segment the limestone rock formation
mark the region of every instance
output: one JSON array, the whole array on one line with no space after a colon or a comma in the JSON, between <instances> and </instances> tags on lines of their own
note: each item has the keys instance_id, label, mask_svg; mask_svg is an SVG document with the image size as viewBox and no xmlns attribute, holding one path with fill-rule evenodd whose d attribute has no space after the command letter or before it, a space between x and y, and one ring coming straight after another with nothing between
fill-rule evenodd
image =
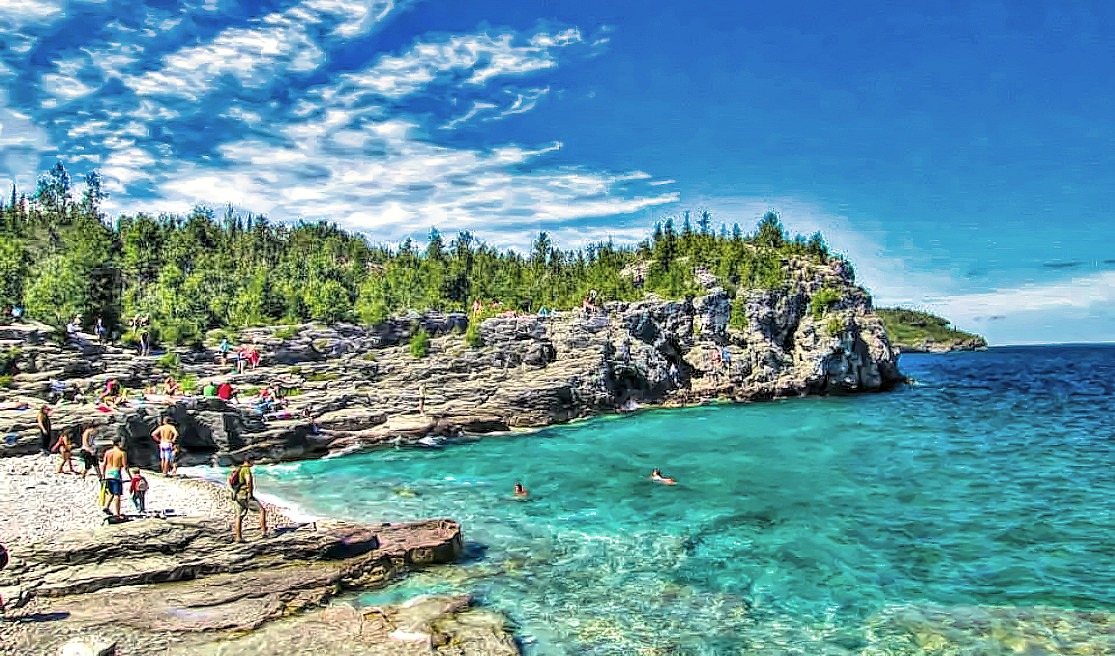
<instances>
[{"instance_id":1,"label":"limestone rock formation","mask_svg":"<svg viewBox=\"0 0 1115 656\"><path fill-rule=\"evenodd\" d=\"M12 354L11 388L0 390L0 403L28 402L34 408L46 397L82 393L86 401L111 377L134 389L159 381L170 368L193 381L197 390L210 381L227 380L240 389L242 398L269 384L286 391L287 408L273 414L249 402L225 403L213 398L191 397L170 402L136 401L115 411L101 412L91 402L59 405L54 422L57 428L93 423L101 427L97 441L104 446L117 434L125 439L133 463L154 466L157 452L149 434L163 414L172 415L182 430L182 462L228 464L249 453L272 460L310 458L336 451L546 425L650 404L683 405L719 398L741 401L789 396L886 390L902 380L893 348L866 292L856 286L841 262L824 265L787 261L788 284L777 290L743 290L734 297L720 288L690 300L608 303L592 312L564 312L549 316L504 316L486 319L478 328L481 345L471 347L464 338L468 317L433 313L398 318L378 327L303 325L242 330L236 340L260 350L262 366L239 373L221 361L215 350L177 351L177 363L114 346L100 346L80 336L65 347L56 343L48 327L31 324L0 328L0 350ZM0 410L0 455L26 453L37 449L33 410ZM432 335L426 357L414 358L407 340L419 329ZM836 299L818 310L812 302L820 290L837 291ZM420 413L421 389L427 394Z\"/></svg>"},{"instance_id":2,"label":"limestone rock formation","mask_svg":"<svg viewBox=\"0 0 1115 656\"><path fill-rule=\"evenodd\" d=\"M0 593L9 601L7 613L26 618L54 618L58 621L4 623L4 643L28 653L52 653L74 637L87 636L89 644L117 644L124 654L207 653L203 648L303 610L317 608L341 592L380 586L404 574L408 569L455 561L463 550L460 526L449 519L366 527L338 522L301 527L243 544L232 543L226 522L206 519L175 518L142 520L71 533L56 539L18 549L0 577ZM466 611L468 600L457 600L442 612L413 617L389 613L383 617L413 633L425 629L431 648L439 645L435 620ZM473 638L496 645L508 643L499 623L488 621L489 636ZM515 653L497 650L456 653Z\"/></svg>"}]
</instances>

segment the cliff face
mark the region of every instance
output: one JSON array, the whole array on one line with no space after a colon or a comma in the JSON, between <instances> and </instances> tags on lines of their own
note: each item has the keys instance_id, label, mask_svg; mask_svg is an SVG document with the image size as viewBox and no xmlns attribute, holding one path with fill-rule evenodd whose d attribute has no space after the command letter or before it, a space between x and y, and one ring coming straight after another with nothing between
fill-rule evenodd
<instances>
[{"instance_id":1,"label":"cliff face","mask_svg":"<svg viewBox=\"0 0 1115 656\"><path fill-rule=\"evenodd\" d=\"M690 301L646 300L634 303L609 303L591 313L490 318L478 326L483 345L469 348L461 335L469 320L461 315L419 314L370 329L348 325L245 329L239 343L255 345L263 355L261 368L240 374L219 363L214 351L180 353L182 374L198 377L198 390L208 380L226 380L241 388L275 384L288 391L286 414L263 418L250 404L231 405L214 398L187 398L165 405L155 400L133 402L115 412L100 412L91 404L65 404L56 408L56 428L89 421L104 426L100 439L106 443L115 432L125 437L135 462L155 464L155 446L149 435L161 413L175 417L182 431L183 462L231 462L250 452L276 461L318 456L331 451L397 441L542 426L646 404L682 405L720 397L740 401L812 394L882 391L901 381L895 352L867 294L854 285L839 263L823 266L789 263L790 284L782 291L749 291L734 299L718 288ZM48 341L45 330L25 325L0 329L0 349L18 347L12 388L0 391L0 401L29 400L35 408L51 392L51 380L91 389L113 377L136 389L163 378L155 357L138 358L134 352L83 342L63 348ZM34 411L0 411L1 455L35 450ZM432 335L427 356L415 359L406 343L420 326ZM839 292L819 313L810 300L823 289ZM425 387L424 413L419 411L419 393Z\"/></svg>"}]
</instances>

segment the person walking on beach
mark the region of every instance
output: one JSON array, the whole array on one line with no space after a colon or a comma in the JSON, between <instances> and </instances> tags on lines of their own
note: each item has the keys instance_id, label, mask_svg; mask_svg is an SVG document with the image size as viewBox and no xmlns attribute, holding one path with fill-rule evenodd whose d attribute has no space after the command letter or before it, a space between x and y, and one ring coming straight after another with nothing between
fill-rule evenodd
<instances>
[{"instance_id":1,"label":"person walking on beach","mask_svg":"<svg viewBox=\"0 0 1115 656\"><path fill-rule=\"evenodd\" d=\"M161 425L150 434L158 445L161 470L164 476L176 476L177 466L175 460L179 431L172 423L170 416L165 416Z\"/></svg>"},{"instance_id":2,"label":"person walking on beach","mask_svg":"<svg viewBox=\"0 0 1115 656\"><path fill-rule=\"evenodd\" d=\"M73 446L70 434L70 429L61 431L57 442L52 449L59 453L60 458L56 473L63 473L63 467L68 468L67 473L77 473L73 466L72 456Z\"/></svg>"},{"instance_id":3,"label":"person walking on beach","mask_svg":"<svg viewBox=\"0 0 1115 656\"><path fill-rule=\"evenodd\" d=\"M131 500L137 512L141 514L146 512L145 498L148 488L148 480L143 476L139 467L132 467L129 489Z\"/></svg>"},{"instance_id":4,"label":"person walking on beach","mask_svg":"<svg viewBox=\"0 0 1115 656\"><path fill-rule=\"evenodd\" d=\"M84 479L90 470L94 470L99 480L101 477L100 470L97 463L93 439L96 431L95 425L90 424L81 432L81 447L79 451L79 455L83 465L82 479Z\"/></svg>"},{"instance_id":5,"label":"person walking on beach","mask_svg":"<svg viewBox=\"0 0 1115 656\"><path fill-rule=\"evenodd\" d=\"M123 491L123 473L128 470L127 454L122 447L122 439L118 437L113 439L112 446L105 454L102 463L103 477L107 500L102 510L108 515L114 515L118 518L122 517L121 508L121 502ZM115 506L115 514L109 509Z\"/></svg>"},{"instance_id":6,"label":"person walking on beach","mask_svg":"<svg viewBox=\"0 0 1115 656\"><path fill-rule=\"evenodd\" d=\"M49 454L52 443L52 431L49 405L44 404L40 409L37 415L37 424L40 435L41 452L44 454Z\"/></svg>"},{"instance_id":7,"label":"person walking on beach","mask_svg":"<svg viewBox=\"0 0 1115 656\"><path fill-rule=\"evenodd\" d=\"M249 512L258 512L260 516L260 530L263 537L267 536L267 511L254 496L254 476L252 470L254 462L254 457L250 455L231 473L228 482L238 507L234 522L234 541L238 542L244 542L242 535L242 522Z\"/></svg>"}]
</instances>

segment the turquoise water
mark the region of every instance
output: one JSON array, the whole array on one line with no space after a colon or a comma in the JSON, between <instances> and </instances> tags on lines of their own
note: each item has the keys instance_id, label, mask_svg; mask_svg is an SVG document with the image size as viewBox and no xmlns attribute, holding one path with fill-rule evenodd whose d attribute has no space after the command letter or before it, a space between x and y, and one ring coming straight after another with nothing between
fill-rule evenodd
<instances>
[{"instance_id":1,"label":"turquoise water","mask_svg":"<svg viewBox=\"0 0 1115 656\"><path fill-rule=\"evenodd\" d=\"M369 521L447 516L463 522L470 556L463 566L430 570L385 591L364 596L365 603L391 602L420 592L465 591L511 618L528 654L913 653L927 615L981 606L1002 617L1021 607L1115 611L1115 393L1115 347L1039 347L938 356L904 355L902 369L919 382L894 393L647 412L624 418L605 418L525 435L489 438L440 450L391 450L259 469L260 488L319 514ZM680 480L674 488L646 479L654 466ZM520 479L532 493L527 501L513 500L511 488ZM963 653L997 653L985 642L982 648Z\"/></svg>"}]
</instances>

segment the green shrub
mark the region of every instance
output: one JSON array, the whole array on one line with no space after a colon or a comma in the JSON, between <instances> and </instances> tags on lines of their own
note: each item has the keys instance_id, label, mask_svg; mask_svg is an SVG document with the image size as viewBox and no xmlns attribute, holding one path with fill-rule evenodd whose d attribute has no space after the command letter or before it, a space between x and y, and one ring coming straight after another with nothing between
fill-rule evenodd
<instances>
[{"instance_id":1,"label":"green shrub","mask_svg":"<svg viewBox=\"0 0 1115 656\"><path fill-rule=\"evenodd\" d=\"M427 356L430 338L428 333L424 330L420 330L412 336L410 343L410 352L413 357L418 358L423 358Z\"/></svg>"},{"instance_id":2,"label":"green shrub","mask_svg":"<svg viewBox=\"0 0 1115 656\"><path fill-rule=\"evenodd\" d=\"M834 337L844 332L847 328L847 326L842 318L836 316L832 316L825 322L825 331L827 335Z\"/></svg>"},{"instance_id":3,"label":"green shrub","mask_svg":"<svg viewBox=\"0 0 1115 656\"><path fill-rule=\"evenodd\" d=\"M288 369L288 373L291 375L300 375L302 370L301 367L297 366L293 366Z\"/></svg>"},{"instance_id":4,"label":"green shrub","mask_svg":"<svg viewBox=\"0 0 1115 656\"><path fill-rule=\"evenodd\" d=\"M158 358L155 364L156 368L173 375L177 375L181 373L181 364L177 353L171 351Z\"/></svg>"},{"instance_id":5,"label":"green shrub","mask_svg":"<svg viewBox=\"0 0 1115 656\"><path fill-rule=\"evenodd\" d=\"M312 373L305 376L305 380L313 382L319 382L336 380L340 377L338 374L330 372L324 372L320 373Z\"/></svg>"},{"instance_id":6,"label":"green shrub","mask_svg":"<svg viewBox=\"0 0 1115 656\"><path fill-rule=\"evenodd\" d=\"M184 393L192 393L197 387L197 376L190 374L182 377L179 381L179 385Z\"/></svg>"},{"instance_id":7,"label":"green shrub","mask_svg":"<svg viewBox=\"0 0 1115 656\"><path fill-rule=\"evenodd\" d=\"M299 326L293 325L295 326L283 326L276 328L273 334L275 338L283 340L290 340L297 336L299 332Z\"/></svg>"},{"instance_id":8,"label":"green shrub","mask_svg":"<svg viewBox=\"0 0 1115 656\"><path fill-rule=\"evenodd\" d=\"M729 319L729 327L739 330L745 330L748 325L748 318L746 312L746 299L737 295L731 302L731 311Z\"/></svg>"},{"instance_id":9,"label":"green shrub","mask_svg":"<svg viewBox=\"0 0 1115 656\"><path fill-rule=\"evenodd\" d=\"M824 287L814 294L810 301L810 307L812 315L815 320L820 320L823 315L828 309L832 305L843 298L841 291L837 289L829 287Z\"/></svg>"},{"instance_id":10,"label":"green shrub","mask_svg":"<svg viewBox=\"0 0 1115 656\"><path fill-rule=\"evenodd\" d=\"M12 387L13 383L13 376L9 375L0 375L0 388L8 388Z\"/></svg>"},{"instance_id":11,"label":"green shrub","mask_svg":"<svg viewBox=\"0 0 1115 656\"><path fill-rule=\"evenodd\" d=\"M202 345L202 336L196 324L191 322L182 320L183 321L168 321L160 324L156 335L160 341L166 344L179 346L198 347Z\"/></svg>"},{"instance_id":12,"label":"green shrub","mask_svg":"<svg viewBox=\"0 0 1115 656\"><path fill-rule=\"evenodd\" d=\"M471 348L476 348L483 345L483 341L479 331L479 321L470 321L464 333L464 343Z\"/></svg>"}]
</instances>

